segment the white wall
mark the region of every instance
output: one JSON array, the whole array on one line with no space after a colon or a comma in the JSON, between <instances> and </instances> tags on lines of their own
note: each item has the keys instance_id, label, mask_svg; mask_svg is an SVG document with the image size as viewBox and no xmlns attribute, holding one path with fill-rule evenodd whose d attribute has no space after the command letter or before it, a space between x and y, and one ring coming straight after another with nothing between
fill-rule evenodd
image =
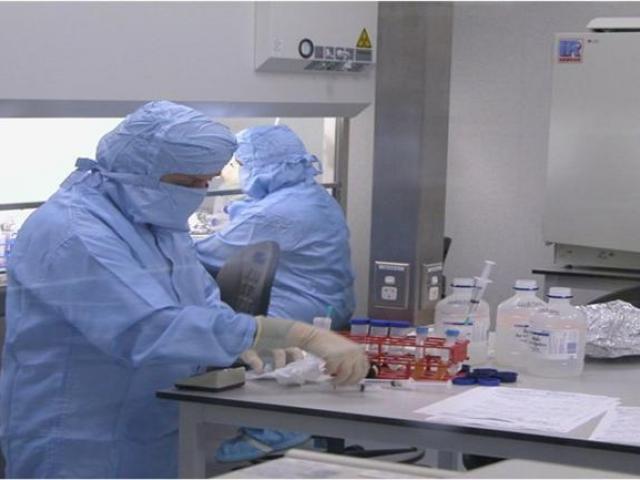
<instances>
[{"instance_id":1,"label":"white wall","mask_svg":"<svg viewBox=\"0 0 640 480\"><path fill-rule=\"evenodd\" d=\"M373 100L374 70L357 74L288 74L255 72L254 2L0 2L0 100L25 100L29 99L107 101L139 101L162 98L185 102L216 102L236 105L268 105L273 108L266 114L297 116L338 116L337 112L309 113L309 109L301 111L301 105L315 106L316 111L324 105L334 105L333 110L349 104L362 108ZM377 5L372 2L350 2L331 4L313 2L291 3L297 14L306 13L298 22L313 25L319 13L328 11L343 18L352 18L358 29L353 32L354 47L362 24L377 16ZM249 116L266 113L253 110Z\"/></svg>"},{"instance_id":2,"label":"white wall","mask_svg":"<svg viewBox=\"0 0 640 480\"><path fill-rule=\"evenodd\" d=\"M531 268L551 265L552 249L544 245L542 237L542 220L551 89L552 45L553 33L582 31L590 19L600 16L640 16L640 4L631 2L591 3L518 2L490 3L455 3L451 83L451 99L445 232L453 241L446 266L447 277L477 275L485 258L498 262L494 284L489 287L486 297L493 308L510 293L510 287L515 278L530 277Z\"/></svg>"}]
</instances>

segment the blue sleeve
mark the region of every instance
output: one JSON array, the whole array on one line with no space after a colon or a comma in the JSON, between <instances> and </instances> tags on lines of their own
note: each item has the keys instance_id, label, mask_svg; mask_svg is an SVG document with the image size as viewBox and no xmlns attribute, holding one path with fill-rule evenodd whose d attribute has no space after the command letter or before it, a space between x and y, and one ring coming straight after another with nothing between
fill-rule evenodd
<instances>
[{"instance_id":1,"label":"blue sleeve","mask_svg":"<svg viewBox=\"0 0 640 480\"><path fill-rule=\"evenodd\" d=\"M103 352L135 366L163 363L207 364L224 366L230 364L252 344L255 331L255 321L251 316L236 313L222 302L208 306L179 306L154 277L154 273L139 266L139 262L117 245L102 241L98 255L88 242L75 236L59 247L48 265L46 276L48 280L35 288L37 297L60 312L60 316L79 331L90 343Z\"/></svg>"},{"instance_id":2,"label":"blue sleeve","mask_svg":"<svg viewBox=\"0 0 640 480\"><path fill-rule=\"evenodd\" d=\"M224 262L247 245L265 241L276 241L283 251L293 251L305 235L294 221L278 215L268 215L264 213L257 213L231 222L225 229L207 238L196 243L196 248L200 261L209 269L219 270Z\"/></svg>"},{"instance_id":3,"label":"blue sleeve","mask_svg":"<svg viewBox=\"0 0 640 480\"><path fill-rule=\"evenodd\" d=\"M217 273L228 258L241 249L242 245L235 246L233 245L228 245L223 241L221 239L218 233L216 233L205 239L195 242L195 246L197 254L199 260L205 267L209 271Z\"/></svg>"}]
</instances>

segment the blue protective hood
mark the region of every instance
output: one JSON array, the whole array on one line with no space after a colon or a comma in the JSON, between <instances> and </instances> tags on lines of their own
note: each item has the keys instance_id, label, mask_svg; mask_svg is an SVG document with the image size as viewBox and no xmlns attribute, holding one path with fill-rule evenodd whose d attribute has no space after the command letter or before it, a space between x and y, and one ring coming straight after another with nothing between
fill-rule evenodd
<instances>
[{"instance_id":1,"label":"blue protective hood","mask_svg":"<svg viewBox=\"0 0 640 480\"><path fill-rule=\"evenodd\" d=\"M201 113L188 107L165 101L157 101L148 103L128 116L112 131L108 133L100 140L97 150L97 162L80 161L78 165L79 169L98 171L105 179L105 190L109 196L127 216L137 223L146 223L165 228L186 230L188 218L204 200L206 189L193 189L164 183L159 180L165 174L176 173L198 175L218 173L231 157L237 146L234 136L227 127L212 121Z\"/></svg>"},{"instance_id":2,"label":"blue protective hood","mask_svg":"<svg viewBox=\"0 0 640 480\"><path fill-rule=\"evenodd\" d=\"M139 174L158 179L163 175L171 173L194 174L206 174L219 172L229 160L237 146L234 136L226 126L211 120L201 113L191 108L166 101L154 101L146 104L128 116L112 131L103 136L97 148L97 163L106 170L115 173L124 173Z\"/></svg>"},{"instance_id":3,"label":"blue protective hood","mask_svg":"<svg viewBox=\"0 0 640 480\"><path fill-rule=\"evenodd\" d=\"M323 171L317 157L308 153L304 145L297 135L288 127L284 125L278 126L263 126L251 128L242 131L236 136L238 143L238 148L236 156L242 164L240 171L240 180L243 191L251 197L259 199L282 188L304 183L315 183L314 177Z\"/></svg>"}]
</instances>

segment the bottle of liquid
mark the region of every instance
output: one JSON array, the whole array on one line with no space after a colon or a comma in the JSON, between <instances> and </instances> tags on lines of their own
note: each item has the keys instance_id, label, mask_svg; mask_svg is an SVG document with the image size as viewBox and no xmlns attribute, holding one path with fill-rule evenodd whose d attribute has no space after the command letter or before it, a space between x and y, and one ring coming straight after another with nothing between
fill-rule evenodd
<instances>
[{"instance_id":1,"label":"bottle of liquid","mask_svg":"<svg viewBox=\"0 0 640 480\"><path fill-rule=\"evenodd\" d=\"M587 326L586 317L569 303L572 296L570 288L558 287L552 287L548 292L549 301L547 306L538 310L532 315L528 332L529 341L528 370L531 374L547 377L567 377L578 376L583 372Z\"/></svg>"},{"instance_id":2,"label":"bottle of liquid","mask_svg":"<svg viewBox=\"0 0 640 480\"><path fill-rule=\"evenodd\" d=\"M506 300L499 305L497 311L495 357L496 362L502 365L513 367L522 367L526 365L528 345L527 331L531 317L536 310L546 306L545 302L535 295L538 289L536 280L517 280L514 285L515 295Z\"/></svg>"},{"instance_id":3,"label":"bottle of liquid","mask_svg":"<svg viewBox=\"0 0 640 480\"><path fill-rule=\"evenodd\" d=\"M455 278L452 284L453 290L451 294L437 303L435 310L435 330L437 336L444 337L447 330L451 329L459 331L459 339L471 341L468 346L469 364L474 365L486 362L488 354L488 332L490 324L490 311L487 301L481 300L475 313L469 318L468 313L469 306L475 283L472 278Z\"/></svg>"}]
</instances>

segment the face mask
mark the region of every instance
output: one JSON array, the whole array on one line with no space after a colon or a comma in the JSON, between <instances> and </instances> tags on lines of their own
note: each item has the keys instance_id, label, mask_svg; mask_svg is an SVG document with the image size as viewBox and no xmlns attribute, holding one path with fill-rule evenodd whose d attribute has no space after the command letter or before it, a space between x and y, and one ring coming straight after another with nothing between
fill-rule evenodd
<instances>
[{"instance_id":1,"label":"face mask","mask_svg":"<svg viewBox=\"0 0 640 480\"><path fill-rule=\"evenodd\" d=\"M188 231L188 219L197 209L203 201L206 195L206 189L190 188L160 182L154 187L112 182L108 182L107 188L112 198L124 212L130 216L137 223L148 223L159 227L184 231Z\"/></svg>"},{"instance_id":2,"label":"face mask","mask_svg":"<svg viewBox=\"0 0 640 480\"><path fill-rule=\"evenodd\" d=\"M147 223L160 227L177 230L188 231L188 218L194 213L204 200L207 190L203 188L190 188L159 181L143 175L107 172L100 168L95 161L89 159L81 158L76 163L79 172L98 171L106 181L104 187L106 191L119 208L136 223Z\"/></svg>"},{"instance_id":3,"label":"face mask","mask_svg":"<svg viewBox=\"0 0 640 480\"><path fill-rule=\"evenodd\" d=\"M187 222L190 216L195 212L205 199L207 191L207 188L191 188L160 182L160 188L169 198L169 200L173 207L172 211L172 215L179 221Z\"/></svg>"}]
</instances>

